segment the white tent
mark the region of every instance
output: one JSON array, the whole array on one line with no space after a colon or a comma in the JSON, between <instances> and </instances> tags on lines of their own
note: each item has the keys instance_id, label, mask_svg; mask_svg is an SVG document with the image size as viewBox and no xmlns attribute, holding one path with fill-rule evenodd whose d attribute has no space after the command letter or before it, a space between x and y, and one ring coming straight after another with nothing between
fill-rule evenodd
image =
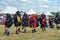
<instances>
[{"instance_id":1,"label":"white tent","mask_svg":"<svg viewBox=\"0 0 60 40\"><path fill-rule=\"evenodd\" d=\"M33 10L31 9L26 13L29 14L35 14L37 13Z\"/></svg>"},{"instance_id":2,"label":"white tent","mask_svg":"<svg viewBox=\"0 0 60 40\"><path fill-rule=\"evenodd\" d=\"M46 15L53 15L49 12L47 12Z\"/></svg>"},{"instance_id":3,"label":"white tent","mask_svg":"<svg viewBox=\"0 0 60 40\"><path fill-rule=\"evenodd\" d=\"M44 12L44 14L48 16L51 15L53 15L49 12Z\"/></svg>"},{"instance_id":4,"label":"white tent","mask_svg":"<svg viewBox=\"0 0 60 40\"><path fill-rule=\"evenodd\" d=\"M1 13L5 13L16 14L14 13L18 10L17 9L16 7L6 7L6 9L0 12Z\"/></svg>"}]
</instances>

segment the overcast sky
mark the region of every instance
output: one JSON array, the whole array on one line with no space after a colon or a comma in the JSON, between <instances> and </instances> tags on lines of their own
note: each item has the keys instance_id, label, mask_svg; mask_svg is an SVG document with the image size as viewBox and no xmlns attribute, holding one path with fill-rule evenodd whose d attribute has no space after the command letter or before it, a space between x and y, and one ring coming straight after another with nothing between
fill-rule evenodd
<instances>
[{"instance_id":1,"label":"overcast sky","mask_svg":"<svg viewBox=\"0 0 60 40\"><path fill-rule=\"evenodd\" d=\"M5 9L7 7L13 7L17 8L17 10L21 11L22 10L27 12L29 9L32 9L37 12L44 12L51 11L49 12L54 11L60 11L60 0L0 0L0 10L3 9Z\"/></svg>"}]
</instances>

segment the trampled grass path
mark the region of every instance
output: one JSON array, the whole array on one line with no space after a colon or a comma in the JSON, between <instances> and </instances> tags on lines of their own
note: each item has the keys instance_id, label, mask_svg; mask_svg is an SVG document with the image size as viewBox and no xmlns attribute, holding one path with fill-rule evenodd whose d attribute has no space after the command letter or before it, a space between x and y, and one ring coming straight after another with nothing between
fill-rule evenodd
<instances>
[{"instance_id":1,"label":"trampled grass path","mask_svg":"<svg viewBox=\"0 0 60 40\"><path fill-rule=\"evenodd\" d=\"M59 30L55 28L53 29L49 28L45 28L48 30L44 32L41 31L40 27L38 27L36 28L37 32L36 33L32 33L31 30L31 28L27 27L27 33L23 33L23 30L20 31L22 32L18 34L20 35L15 34L15 27L13 25L10 29L10 36L6 36L2 33L4 33L4 25L0 25L0 40L60 40L60 30Z\"/></svg>"}]
</instances>

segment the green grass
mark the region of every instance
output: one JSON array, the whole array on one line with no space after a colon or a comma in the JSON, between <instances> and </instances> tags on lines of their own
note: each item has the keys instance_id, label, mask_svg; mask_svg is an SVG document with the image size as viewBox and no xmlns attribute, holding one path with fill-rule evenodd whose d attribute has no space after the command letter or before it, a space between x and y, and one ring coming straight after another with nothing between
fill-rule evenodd
<instances>
[{"instance_id":1,"label":"green grass","mask_svg":"<svg viewBox=\"0 0 60 40\"><path fill-rule=\"evenodd\" d=\"M22 32L18 34L20 35L15 34L15 27L13 25L10 29L10 36L6 36L2 33L4 33L4 25L0 25L0 40L60 40L60 30L55 29L57 28L52 29L50 28L45 28L48 30L44 32L41 31L40 27L38 27L36 28L37 32L35 33L31 33L31 28L28 27L27 29L27 33L23 33L22 34L23 30L21 30Z\"/></svg>"}]
</instances>

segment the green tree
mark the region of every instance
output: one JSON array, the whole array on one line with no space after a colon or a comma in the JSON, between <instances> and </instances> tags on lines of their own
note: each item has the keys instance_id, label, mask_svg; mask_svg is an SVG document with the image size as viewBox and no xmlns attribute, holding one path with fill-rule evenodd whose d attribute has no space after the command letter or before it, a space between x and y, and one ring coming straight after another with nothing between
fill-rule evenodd
<instances>
[{"instance_id":1,"label":"green tree","mask_svg":"<svg viewBox=\"0 0 60 40\"><path fill-rule=\"evenodd\" d=\"M51 12L52 15L53 13L54 17L57 13L58 12Z\"/></svg>"}]
</instances>

